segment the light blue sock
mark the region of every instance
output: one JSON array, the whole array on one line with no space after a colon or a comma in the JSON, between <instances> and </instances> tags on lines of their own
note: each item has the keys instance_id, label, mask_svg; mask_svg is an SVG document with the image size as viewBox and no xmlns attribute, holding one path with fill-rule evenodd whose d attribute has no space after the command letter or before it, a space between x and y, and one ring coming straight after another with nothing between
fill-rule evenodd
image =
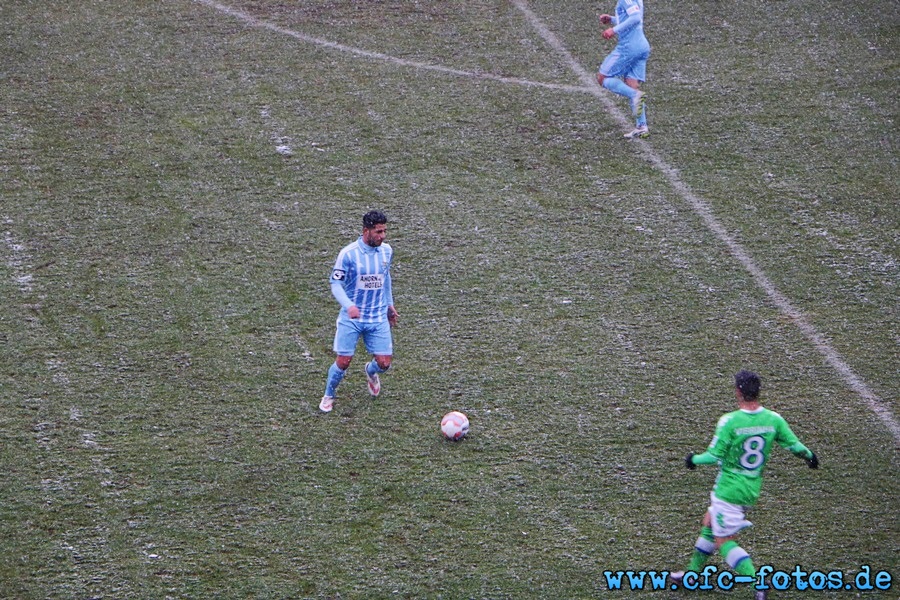
<instances>
[{"instance_id":1,"label":"light blue sock","mask_svg":"<svg viewBox=\"0 0 900 600\"><path fill-rule=\"evenodd\" d=\"M336 392L337 387L344 377L346 371L339 368L336 363L333 363L329 369L327 379L325 391L325 396L334 397Z\"/></svg>"},{"instance_id":2,"label":"light blue sock","mask_svg":"<svg viewBox=\"0 0 900 600\"><path fill-rule=\"evenodd\" d=\"M369 376L371 376L377 373L383 373L388 369L383 369L380 367L375 359L371 360L366 366L366 371Z\"/></svg>"},{"instance_id":3,"label":"light blue sock","mask_svg":"<svg viewBox=\"0 0 900 600\"><path fill-rule=\"evenodd\" d=\"M645 126L647 125L647 107L645 102L644 109L640 117L636 119L636 123L638 127Z\"/></svg>"},{"instance_id":4,"label":"light blue sock","mask_svg":"<svg viewBox=\"0 0 900 600\"><path fill-rule=\"evenodd\" d=\"M603 82L602 86L614 93L625 97L630 100L633 99L637 91L629 86L621 79L613 77L606 77Z\"/></svg>"},{"instance_id":5,"label":"light blue sock","mask_svg":"<svg viewBox=\"0 0 900 600\"><path fill-rule=\"evenodd\" d=\"M603 87L617 94L625 97L629 99L629 108L632 107L630 103L639 91L627 85L623 80L616 78L608 77L604 79ZM639 118L636 118L636 127L647 126L647 112L645 104L645 109Z\"/></svg>"}]
</instances>

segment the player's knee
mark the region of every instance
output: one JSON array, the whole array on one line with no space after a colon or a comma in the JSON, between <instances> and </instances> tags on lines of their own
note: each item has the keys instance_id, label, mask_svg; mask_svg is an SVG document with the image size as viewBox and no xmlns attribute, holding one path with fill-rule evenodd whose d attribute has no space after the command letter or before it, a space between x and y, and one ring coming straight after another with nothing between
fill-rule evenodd
<instances>
[{"instance_id":1,"label":"player's knee","mask_svg":"<svg viewBox=\"0 0 900 600\"><path fill-rule=\"evenodd\" d=\"M346 370L350 366L353 356L337 356L335 362L339 369Z\"/></svg>"},{"instance_id":2,"label":"player's knee","mask_svg":"<svg viewBox=\"0 0 900 600\"><path fill-rule=\"evenodd\" d=\"M721 548L724 544L734 539L735 536L730 536L726 537L714 537L714 544L717 550Z\"/></svg>"},{"instance_id":3,"label":"player's knee","mask_svg":"<svg viewBox=\"0 0 900 600\"><path fill-rule=\"evenodd\" d=\"M596 77L598 84L602 86L604 82L605 78L606 77L602 74L598 72L596 76Z\"/></svg>"},{"instance_id":4,"label":"player's knee","mask_svg":"<svg viewBox=\"0 0 900 600\"><path fill-rule=\"evenodd\" d=\"M392 360L392 356L388 355L379 355L375 356L375 360L380 369L387 370L391 365Z\"/></svg>"}]
</instances>

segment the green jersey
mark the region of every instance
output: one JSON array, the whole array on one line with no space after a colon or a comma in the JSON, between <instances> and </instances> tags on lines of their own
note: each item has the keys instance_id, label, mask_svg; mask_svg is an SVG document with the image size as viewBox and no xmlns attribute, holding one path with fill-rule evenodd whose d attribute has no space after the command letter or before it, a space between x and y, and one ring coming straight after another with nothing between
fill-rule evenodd
<instances>
[{"instance_id":1,"label":"green jersey","mask_svg":"<svg viewBox=\"0 0 900 600\"><path fill-rule=\"evenodd\" d=\"M723 415L718 422L716 430L707 452L720 462L720 470L714 490L715 496L724 501L743 506L753 506L757 502L762 484L762 475L775 442L798 456L806 457L812 453L800 442L783 417L776 412L761 407L755 411L739 410Z\"/></svg>"}]
</instances>

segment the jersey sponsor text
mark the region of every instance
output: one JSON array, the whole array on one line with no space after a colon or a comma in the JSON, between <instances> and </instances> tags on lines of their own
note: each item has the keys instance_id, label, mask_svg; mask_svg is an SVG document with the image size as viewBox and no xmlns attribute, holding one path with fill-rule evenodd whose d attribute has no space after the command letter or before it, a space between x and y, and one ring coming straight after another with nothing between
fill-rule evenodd
<instances>
[{"instance_id":1,"label":"jersey sponsor text","mask_svg":"<svg viewBox=\"0 0 900 600\"><path fill-rule=\"evenodd\" d=\"M382 289L384 285L384 278L383 274L360 274L357 279L357 290L375 290Z\"/></svg>"},{"instance_id":2,"label":"jersey sponsor text","mask_svg":"<svg viewBox=\"0 0 900 600\"><path fill-rule=\"evenodd\" d=\"M756 435L770 433L774 433L776 429L772 426L757 426L755 427L750 427L738 428L734 430L735 434L740 435Z\"/></svg>"}]
</instances>

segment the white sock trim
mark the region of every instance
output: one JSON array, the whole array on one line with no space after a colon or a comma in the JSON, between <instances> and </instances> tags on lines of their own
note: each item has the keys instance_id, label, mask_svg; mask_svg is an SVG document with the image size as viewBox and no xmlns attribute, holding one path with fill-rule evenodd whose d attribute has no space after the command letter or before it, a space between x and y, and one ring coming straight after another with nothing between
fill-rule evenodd
<instances>
[{"instance_id":1,"label":"white sock trim","mask_svg":"<svg viewBox=\"0 0 900 600\"><path fill-rule=\"evenodd\" d=\"M699 551L705 554L710 555L715 552L716 547L714 543L700 536L695 543L695 548Z\"/></svg>"},{"instance_id":2,"label":"white sock trim","mask_svg":"<svg viewBox=\"0 0 900 600\"><path fill-rule=\"evenodd\" d=\"M749 558L749 554L741 547L738 546L729 551L725 558L726 563L733 569L736 568L737 564L742 560Z\"/></svg>"}]
</instances>

